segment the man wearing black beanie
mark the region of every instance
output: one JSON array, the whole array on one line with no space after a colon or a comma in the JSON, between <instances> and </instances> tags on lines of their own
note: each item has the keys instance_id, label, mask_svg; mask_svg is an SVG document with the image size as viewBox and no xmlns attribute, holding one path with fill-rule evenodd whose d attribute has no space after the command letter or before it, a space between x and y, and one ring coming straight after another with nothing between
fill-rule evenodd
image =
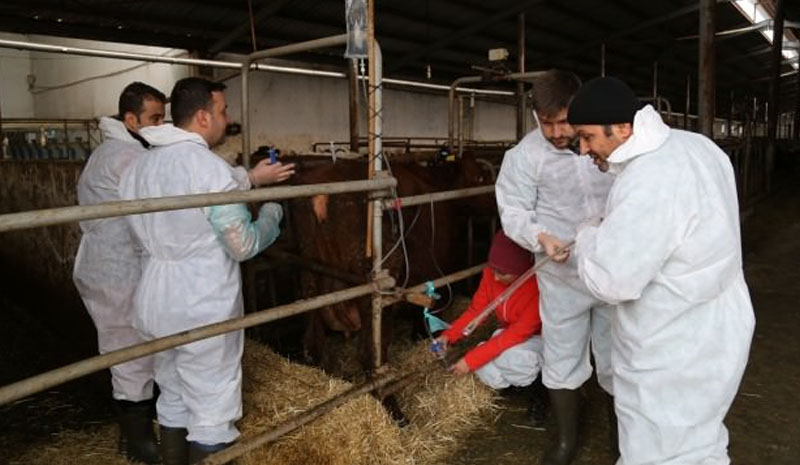
<instances>
[{"instance_id":1,"label":"man wearing black beanie","mask_svg":"<svg viewBox=\"0 0 800 465\"><path fill-rule=\"evenodd\" d=\"M582 153L591 155L600 168L616 175L602 223L579 228L574 249L580 279L597 298L616 306L612 343L613 381L620 436L621 465L648 464L687 464L728 465L728 435L723 420L735 396L746 365L754 327L754 314L743 274L736 184L728 156L704 135L670 129L651 106L641 107L629 87L615 78L599 78L585 84L570 104L569 119L578 132Z\"/></svg>"}]
</instances>

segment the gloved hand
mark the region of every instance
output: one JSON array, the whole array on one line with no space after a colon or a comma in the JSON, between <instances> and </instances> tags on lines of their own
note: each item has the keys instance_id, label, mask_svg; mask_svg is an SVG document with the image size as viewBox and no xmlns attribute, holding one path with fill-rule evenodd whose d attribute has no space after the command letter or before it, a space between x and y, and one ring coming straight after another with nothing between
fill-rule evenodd
<instances>
[{"instance_id":1,"label":"gloved hand","mask_svg":"<svg viewBox=\"0 0 800 465\"><path fill-rule=\"evenodd\" d=\"M429 348L433 355L440 358L445 356L449 348L449 338L444 335L440 335L433 341Z\"/></svg>"},{"instance_id":2,"label":"gloved hand","mask_svg":"<svg viewBox=\"0 0 800 465\"><path fill-rule=\"evenodd\" d=\"M258 218L260 220L263 218L268 218L274 221L274 224L279 224L283 217L283 213L282 206L278 203L272 202L268 202L263 204L260 208Z\"/></svg>"},{"instance_id":3,"label":"gloved hand","mask_svg":"<svg viewBox=\"0 0 800 465\"><path fill-rule=\"evenodd\" d=\"M283 215L281 206L276 203L266 203L259 209L259 218L255 221L251 221L251 216L245 204L230 204L209 207L206 214L213 230L231 257L237 261L243 261L256 255L274 242L280 232L279 224Z\"/></svg>"}]
</instances>

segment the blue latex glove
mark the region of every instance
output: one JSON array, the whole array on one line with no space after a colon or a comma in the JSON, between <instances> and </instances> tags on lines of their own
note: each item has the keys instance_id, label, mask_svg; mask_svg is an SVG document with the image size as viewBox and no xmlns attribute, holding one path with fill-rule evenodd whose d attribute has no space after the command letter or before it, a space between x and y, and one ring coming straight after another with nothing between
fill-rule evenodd
<instances>
[{"instance_id":1,"label":"blue latex glove","mask_svg":"<svg viewBox=\"0 0 800 465\"><path fill-rule=\"evenodd\" d=\"M275 241L280 232L279 224L283 215L281 206L276 203L266 203L259 209L259 215L257 221L251 221L251 216L245 204L236 204L213 206L208 209L207 217L215 233L222 243L228 253L234 260L243 261L255 256Z\"/></svg>"}]
</instances>

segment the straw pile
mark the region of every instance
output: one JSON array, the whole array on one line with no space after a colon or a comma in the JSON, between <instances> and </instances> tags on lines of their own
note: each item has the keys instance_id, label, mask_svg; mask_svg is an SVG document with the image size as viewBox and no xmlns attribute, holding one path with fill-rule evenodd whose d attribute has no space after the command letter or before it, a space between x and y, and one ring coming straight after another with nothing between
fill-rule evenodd
<instances>
[{"instance_id":1,"label":"straw pile","mask_svg":"<svg viewBox=\"0 0 800 465\"><path fill-rule=\"evenodd\" d=\"M239 460L240 465L273 464L289 465L312 464L327 465L364 464L389 465L405 463L403 448L397 428L378 401L371 396L366 395L340 407L329 414L291 433L272 445L255 451ZM266 430L320 402L353 387L350 383L330 377L320 370L292 363L260 344L249 342L245 350L244 361L244 410L247 414L239 423L244 439Z\"/></svg>"},{"instance_id":2,"label":"straw pile","mask_svg":"<svg viewBox=\"0 0 800 465\"><path fill-rule=\"evenodd\" d=\"M444 463L448 454L458 447L459 440L480 423L484 423L494 408L493 393L473 377L454 378L441 369L437 369L418 381L407 386L397 394L401 407L412 423L404 429L397 427L377 400L368 395L362 396L280 439L237 460L238 465L298 465L303 464L326 465L407 465ZM243 362L244 379L243 390L245 416L238 424L244 440L264 431L351 387L350 383L332 377L317 369L292 363L260 344L247 341ZM128 465L115 453L117 428L113 424L89 430L62 432L46 445L32 448L10 464L53 465L81 464L88 465ZM431 358L426 352L426 342L408 348L393 359L402 361L397 368L419 367Z\"/></svg>"},{"instance_id":3,"label":"straw pile","mask_svg":"<svg viewBox=\"0 0 800 465\"><path fill-rule=\"evenodd\" d=\"M477 427L491 422L497 409L495 392L481 383L475 376L454 377L443 368L429 372L422 378L404 388L397 395L402 410L410 420L410 425L402 430L406 453L412 457L411 463L429 465L451 463L449 456L466 436ZM397 357L400 369L420 366L431 360L427 342L423 342L408 348Z\"/></svg>"}]
</instances>

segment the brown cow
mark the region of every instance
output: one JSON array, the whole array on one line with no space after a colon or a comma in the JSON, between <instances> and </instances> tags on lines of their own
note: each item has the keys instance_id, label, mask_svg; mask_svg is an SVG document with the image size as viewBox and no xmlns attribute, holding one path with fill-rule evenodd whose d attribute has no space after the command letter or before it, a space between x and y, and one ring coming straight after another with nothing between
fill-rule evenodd
<instances>
[{"instance_id":1,"label":"brown cow","mask_svg":"<svg viewBox=\"0 0 800 465\"><path fill-rule=\"evenodd\" d=\"M291 202L291 215L297 243L303 256L358 276L367 281L372 266L371 259L365 258L367 203L365 194L345 194L333 196L321 195ZM471 197L462 202L453 201L409 207L402 210L402 222L406 233L405 242L410 272L407 276L403 248L399 245L383 264L397 280L398 286L416 284L439 277L443 273L451 272L463 266L464 250L459 250L458 244L464 244L465 223L458 208L460 204L477 205L483 202L483 208L494 208L493 196ZM309 359L326 366L324 343L326 329L349 332L362 330L362 361L367 367L372 358L370 338L369 298L364 298L328 307L310 314L304 339L305 352ZM392 163L391 172L399 181L396 192L399 197L479 185L490 180L481 166L470 159L425 168L415 163ZM342 160L337 163L314 167L298 174L294 182L298 184L347 181L366 178L366 163ZM317 275L303 279L305 291L315 295L333 291L354 285L330 277ZM397 211L384 214L383 229L384 252L388 252L398 242L401 218ZM391 321L391 313L386 313L384 332L384 356Z\"/></svg>"}]
</instances>

